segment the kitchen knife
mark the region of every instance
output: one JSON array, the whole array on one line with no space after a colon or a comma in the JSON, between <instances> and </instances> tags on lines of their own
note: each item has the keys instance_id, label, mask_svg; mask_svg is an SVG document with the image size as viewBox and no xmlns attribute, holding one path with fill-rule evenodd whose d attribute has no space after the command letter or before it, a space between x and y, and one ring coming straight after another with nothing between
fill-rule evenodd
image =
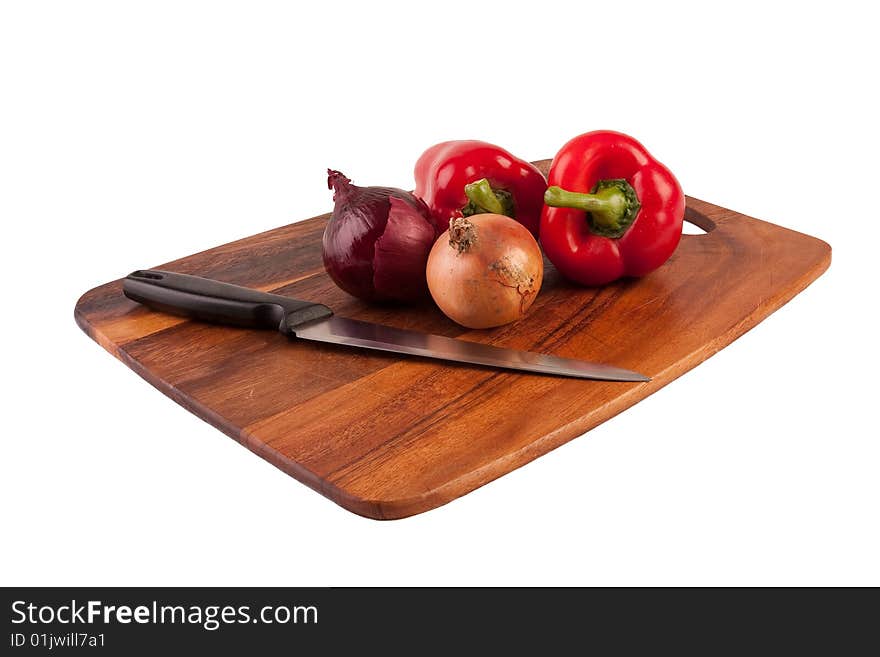
<instances>
[{"instance_id":1,"label":"kitchen knife","mask_svg":"<svg viewBox=\"0 0 880 657\"><path fill-rule=\"evenodd\" d=\"M128 275L123 282L124 294L131 299L158 310L211 322L254 328L273 328L290 337L458 362L544 374L610 381L643 382L651 379L638 373L608 365L504 348L334 316L327 306L190 275L158 270L139 270Z\"/></svg>"}]
</instances>

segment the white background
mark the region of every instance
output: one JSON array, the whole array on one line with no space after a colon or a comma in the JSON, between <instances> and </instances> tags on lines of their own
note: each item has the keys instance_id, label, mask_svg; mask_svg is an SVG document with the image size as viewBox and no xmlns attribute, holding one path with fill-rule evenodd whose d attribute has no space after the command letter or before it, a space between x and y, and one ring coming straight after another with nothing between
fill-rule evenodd
<instances>
[{"instance_id":1,"label":"white background","mask_svg":"<svg viewBox=\"0 0 880 657\"><path fill-rule=\"evenodd\" d=\"M880 451L877 423L877 310L878 128L876 24L854 3L738 3L722 10L709 3L347 3L202 2L6 2L0 5L0 208L3 333L0 584L14 585L631 585L880 585ZM500 144L527 159L550 157L569 137L596 128L614 128L634 135L675 172L688 194L825 239L834 247L832 268L806 291L718 355L625 413L536 461L442 508L405 520L383 523L356 517L306 488L174 404L90 341L73 323L73 304L85 290L128 273L330 210L325 169L340 168L361 184L412 185L412 164L425 147L444 139L479 138Z\"/></svg>"}]
</instances>

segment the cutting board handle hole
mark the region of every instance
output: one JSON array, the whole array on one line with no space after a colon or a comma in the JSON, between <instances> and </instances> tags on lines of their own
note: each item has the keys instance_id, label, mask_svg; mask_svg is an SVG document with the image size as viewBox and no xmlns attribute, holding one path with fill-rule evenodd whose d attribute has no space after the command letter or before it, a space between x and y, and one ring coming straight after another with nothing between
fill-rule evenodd
<instances>
[{"instance_id":1,"label":"cutting board handle hole","mask_svg":"<svg viewBox=\"0 0 880 657\"><path fill-rule=\"evenodd\" d=\"M690 208L686 208L682 233L686 235L704 235L710 232L716 228L716 223L704 215Z\"/></svg>"},{"instance_id":2,"label":"cutting board handle hole","mask_svg":"<svg viewBox=\"0 0 880 657\"><path fill-rule=\"evenodd\" d=\"M682 234L687 235L704 235L708 232L701 227L695 224L686 221L683 223Z\"/></svg>"}]
</instances>

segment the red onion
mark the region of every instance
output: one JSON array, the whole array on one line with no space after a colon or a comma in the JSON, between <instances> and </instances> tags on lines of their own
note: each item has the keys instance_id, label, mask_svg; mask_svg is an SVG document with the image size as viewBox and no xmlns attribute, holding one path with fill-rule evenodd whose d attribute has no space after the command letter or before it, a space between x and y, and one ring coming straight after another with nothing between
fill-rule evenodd
<instances>
[{"instance_id":1,"label":"red onion","mask_svg":"<svg viewBox=\"0 0 880 657\"><path fill-rule=\"evenodd\" d=\"M425 203L405 190L388 187L357 187L341 172L328 169L328 188L334 190L334 210L323 235L323 259L326 270L337 285L350 294L368 301L412 302L427 296L426 267L428 255L439 232Z\"/></svg>"}]
</instances>

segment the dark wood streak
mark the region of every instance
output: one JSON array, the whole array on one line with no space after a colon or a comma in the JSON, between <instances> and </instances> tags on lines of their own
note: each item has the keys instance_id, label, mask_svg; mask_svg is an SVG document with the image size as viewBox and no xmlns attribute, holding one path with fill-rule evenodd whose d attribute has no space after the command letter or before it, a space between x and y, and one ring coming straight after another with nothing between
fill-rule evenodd
<instances>
[{"instance_id":1,"label":"dark wood streak","mask_svg":"<svg viewBox=\"0 0 880 657\"><path fill-rule=\"evenodd\" d=\"M567 284L548 263L543 289L525 320L489 331L469 331L450 322L430 302L408 309L368 306L334 287L320 264L320 239L328 215L284 226L160 266L328 304L339 315L503 346L613 363L652 375L651 383L626 384L526 375L286 339L279 334L204 325L151 311L123 297L119 280L85 293L74 310L77 323L92 338L172 399L297 479L351 511L373 518L399 518L429 510L460 496L571 440L651 394L724 347L793 297L828 267L831 247L819 240L689 197L686 219L709 232L701 236L685 235L676 253L662 268L641 280L623 281L595 290ZM550 161L538 163L545 172Z\"/></svg>"},{"instance_id":2,"label":"dark wood streak","mask_svg":"<svg viewBox=\"0 0 880 657\"><path fill-rule=\"evenodd\" d=\"M341 475L348 474L364 466L371 467L381 458L381 454L391 445L398 447L404 446L417 440L431 429L443 422L445 414L480 403L487 395L491 384L498 381L503 375L496 373L487 375L469 387L462 389L458 395L441 406L425 415L412 424L385 439L365 452L354 455L348 461L328 472L326 476L327 480L336 481Z\"/></svg>"}]
</instances>

